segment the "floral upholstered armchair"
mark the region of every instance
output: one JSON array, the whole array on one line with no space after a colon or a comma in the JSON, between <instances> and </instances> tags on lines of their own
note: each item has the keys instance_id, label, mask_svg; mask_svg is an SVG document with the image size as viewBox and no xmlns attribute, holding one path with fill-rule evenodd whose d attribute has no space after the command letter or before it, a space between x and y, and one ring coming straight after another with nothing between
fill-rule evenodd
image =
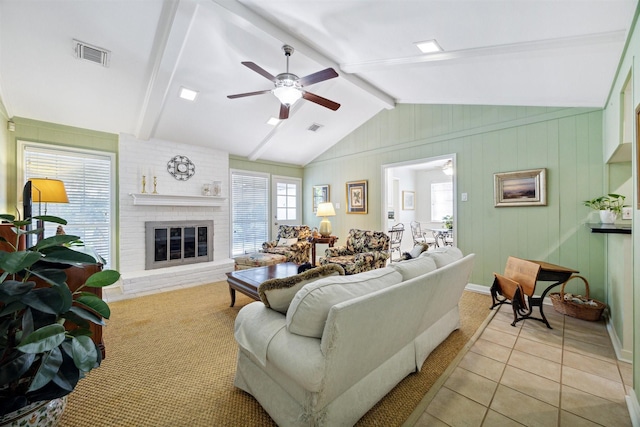
<instances>
[{"instance_id":1,"label":"floral upholstered armchair","mask_svg":"<svg viewBox=\"0 0 640 427\"><path fill-rule=\"evenodd\" d=\"M262 244L262 252L276 254L284 255L287 262L292 262L298 264L309 262L309 255L311 244L308 240L311 234L308 226L304 225L296 226L280 225L278 235L276 239Z\"/></svg>"},{"instance_id":2,"label":"floral upholstered armchair","mask_svg":"<svg viewBox=\"0 0 640 427\"><path fill-rule=\"evenodd\" d=\"M320 264L324 265L333 263L341 265L347 275L384 267L389 256L389 236L383 232L355 229L351 229L345 246L335 247L328 248L325 252L325 257L320 259Z\"/></svg>"}]
</instances>

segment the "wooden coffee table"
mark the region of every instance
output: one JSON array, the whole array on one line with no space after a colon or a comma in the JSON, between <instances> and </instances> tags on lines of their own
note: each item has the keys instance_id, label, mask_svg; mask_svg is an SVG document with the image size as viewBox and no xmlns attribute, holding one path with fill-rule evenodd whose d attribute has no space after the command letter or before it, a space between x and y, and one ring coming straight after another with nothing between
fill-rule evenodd
<instances>
[{"instance_id":1,"label":"wooden coffee table","mask_svg":"<svg viewBox=\"0 0 640 427\"><path fill-rule=\"evenodd\" d=\"M226 273L231 299L231 308L235 303L235 294L236 290L256 300L261 300L258 292L258 288L260 284L269 279L276 278L285 278L298 274L298 264L287 262L274 265L234 271Z\"/></svg>"}]
</instances>

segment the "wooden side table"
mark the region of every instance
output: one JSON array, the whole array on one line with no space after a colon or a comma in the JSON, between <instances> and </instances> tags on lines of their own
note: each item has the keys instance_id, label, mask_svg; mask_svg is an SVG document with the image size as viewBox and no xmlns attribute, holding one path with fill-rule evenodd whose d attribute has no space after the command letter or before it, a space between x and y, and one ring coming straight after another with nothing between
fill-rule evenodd
<instances>
[{"instance_id":1,"label":"wooden side table","mask_svg":"<svg viewBox=\"0 0 640 427\"><path fill-rule=\"evenodd\" d=\"M316 244L327 244L331 247L334 247L335 243L339 238L336 236L331 236L325 237L321 236L313 237L313 236L308 238L308 240L312 246L312 264L316 267Z\"/></svg>"}]
</instances>

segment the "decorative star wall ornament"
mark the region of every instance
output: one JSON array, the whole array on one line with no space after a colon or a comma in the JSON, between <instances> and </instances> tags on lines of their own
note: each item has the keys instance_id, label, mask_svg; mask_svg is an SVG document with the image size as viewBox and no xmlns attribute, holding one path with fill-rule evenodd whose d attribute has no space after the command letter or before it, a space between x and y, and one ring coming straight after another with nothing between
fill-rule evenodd
<instances>
[{"instance_id":1,"label":"decorative star wall ornament","mask_svg":"<svg viewBox=\"0 0 640 427\"><path fill-rule=\"evenodd\" d=\"M167 170L174 178L178 180L185 181L192 177L195 173L195 165L185 156L177 155L172 158L167 164Z\"/></svg>"}]
</instances>

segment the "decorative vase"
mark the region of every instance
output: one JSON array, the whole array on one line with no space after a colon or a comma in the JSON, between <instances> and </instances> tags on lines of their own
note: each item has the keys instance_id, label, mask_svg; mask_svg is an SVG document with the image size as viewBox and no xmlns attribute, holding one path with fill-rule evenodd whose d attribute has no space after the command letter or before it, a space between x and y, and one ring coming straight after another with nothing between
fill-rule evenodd
<instances>
[{"instance_id":1,"label":"decorative vase","mask_svg":"<svg viewBox=\"0 0 640 427\"><path fill-rule=\"evenodd\" d=\"M67 403L67 395L60 398L48 401L35 402L17 410L0 417L0 427L16 427L20 426L31 427L56 427L59 423Z\"/></svg>"},{"instance_id":2,"label":"decorative vase","mask_svg":"<svg viewBox=\"0 0 640 427\"><path fill-rule=\"evenodd\" d=\"M617 215L615 212L608 210L599 210L600 218L601 223L606 224L614 224L617 217Z\"/></svg>"}]
</instances>

